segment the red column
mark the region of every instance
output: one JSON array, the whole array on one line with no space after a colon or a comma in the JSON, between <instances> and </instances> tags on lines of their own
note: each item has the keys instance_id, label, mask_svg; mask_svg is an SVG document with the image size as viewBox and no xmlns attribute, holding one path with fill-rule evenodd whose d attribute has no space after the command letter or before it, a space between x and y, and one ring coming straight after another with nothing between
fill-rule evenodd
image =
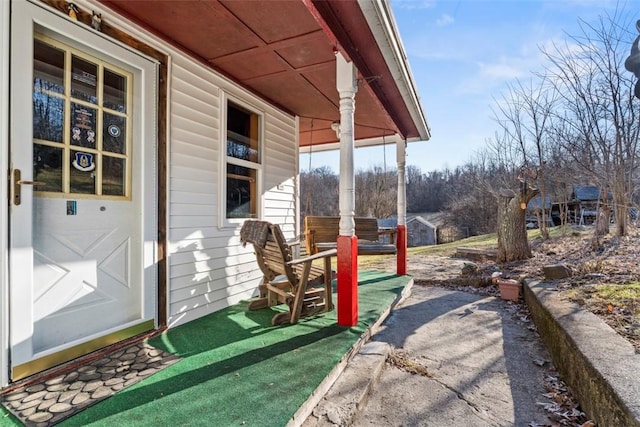
<instances>
[{"instance_id":1,"label":"red column","mask_svg":"<svg viewBox=\"0 0 640 427\"><path fill-rule=\"evenodd\" d=\"M407 236L406 225L398 225L397 228L397 275L407 275Z\"/></svg>"},{"instance_id":2,"label":"red column","mask_svg":"<svg viewBox=\"0 0 640 427\"><path fill-rule=\"evenodd\" d=\"M358 321L358 291L357 287L358 283L357 268L357 236L338 236L337 241L337 305L338 325L343 326L351 327L356 325Z\"/></svg>"}]
</instances>

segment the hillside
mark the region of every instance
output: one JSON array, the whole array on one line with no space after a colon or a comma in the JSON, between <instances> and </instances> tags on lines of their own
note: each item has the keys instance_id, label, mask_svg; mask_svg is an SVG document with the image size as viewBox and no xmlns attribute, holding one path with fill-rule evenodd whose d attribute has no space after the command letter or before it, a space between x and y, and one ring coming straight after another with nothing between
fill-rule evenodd
<instances>
[{"instance_id":1,"label":"hillside","mask_svg":"<svg viewBox=\"0 0 640 427\"><path fill-rule=\"evenodd\" d=\"M593 231L587 227L562 229L556 226L552 231L550 240L543 241L536 230L529 233L533 257L528 260L498 265L491 261L475 263L478 268L470 274L463 274L462 269L469 261L455 257L456 247L496 247L496 235L477 236L450 244L408 249L408 273L414 276L418 285L462 286L472 291L498 295L497 289L490 282L491 272L500 271L504 277L519 278L527 277L543 281L543 266L551 264L563 264L571 268L572 274L569 278L555 281L557 288L565 297L578 303L602 318L614 329L633 344L640 353L640 229L631 227L629 235L622 238L610 235L603 238L594 250L592 241ZM383 268L390 271L395 270L395 258L391 257L362 257L360 268ZM465 273L469 272L468 266Z\"/></svg>"}]
</instances>

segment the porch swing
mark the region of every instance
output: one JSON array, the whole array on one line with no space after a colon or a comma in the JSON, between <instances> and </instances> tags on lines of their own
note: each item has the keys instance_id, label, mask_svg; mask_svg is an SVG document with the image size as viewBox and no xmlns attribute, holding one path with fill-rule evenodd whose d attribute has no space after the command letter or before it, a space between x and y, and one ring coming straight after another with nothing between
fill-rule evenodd
<instances>
[{"instance_id":1,"label":"porch swing","mask_svg":"<svg viewBox=\"0 0 640 427\"><path fill-rule=\"evenodd\" d=\"M321 216L307 215L304 219L304 228L305 246L307 254L312 255L324 251L337 248L337 240L339 233L340 216ZM395 230L379 230L377 218L369 217L354 217L355 227L355 234L358 239L358 255L395 255L397 251L396 245L392 243L387 244L380 241L380 236L389 234L391 243L394 239ZM313 148L313 121L312 119L309 150L309 171L311 171ZM311 189L306 193L305 212L312 212ZM384 168L386 173L386 149L385 140L383 135L383 145L385 145L385 163Z\"/></svg>"}]
</instances>

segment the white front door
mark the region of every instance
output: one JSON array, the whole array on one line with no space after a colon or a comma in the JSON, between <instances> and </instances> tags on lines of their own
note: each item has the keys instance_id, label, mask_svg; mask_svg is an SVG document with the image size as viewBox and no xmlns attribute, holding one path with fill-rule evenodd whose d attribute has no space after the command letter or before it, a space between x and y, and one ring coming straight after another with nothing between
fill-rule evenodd
<instances>
[{"instance_id":1,"label":"white front door","mask_svg":"<svg viewBox=\"0 0 640 427\"><path fill-rule=\"evenodd\" d=\"M83 25L69 20L37 4L17 0L12 2L11 23L10 143L11 181L9 268L11 376L15 380L117 341L154 328L156 307L155 286L156 280L155 257L156 239L155 192L155 114L157 70L153 62L110 41Z\"/></svg>"}]
</instances>

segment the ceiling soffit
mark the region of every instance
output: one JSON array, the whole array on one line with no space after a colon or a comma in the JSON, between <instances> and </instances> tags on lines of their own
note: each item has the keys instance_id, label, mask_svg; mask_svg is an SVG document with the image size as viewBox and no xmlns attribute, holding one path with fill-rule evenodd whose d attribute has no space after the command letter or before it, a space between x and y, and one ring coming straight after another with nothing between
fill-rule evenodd
<instances>
[{"instance_id":1,"label":"ceiling soffit","mask_svg":"<svg viewBox=\"0 0 640 427\"><path fill-rule=\"evenodd\" d=\"M321 26L303 1L275 0L264 2L237 0L226 1L174 0L102 0L105 4L143 26L175 46L288 112L300 116L300 145L319 144L337 141L336 133L331 128L331 123L339 120L339 98L335 83L335 48L325 28ZM356 97L355 124L356 139L379 137L397 132L410 136L412 123L398 91L356 1L312 1L314 5L361 73Z\"/></svg>"}]
</instances>

